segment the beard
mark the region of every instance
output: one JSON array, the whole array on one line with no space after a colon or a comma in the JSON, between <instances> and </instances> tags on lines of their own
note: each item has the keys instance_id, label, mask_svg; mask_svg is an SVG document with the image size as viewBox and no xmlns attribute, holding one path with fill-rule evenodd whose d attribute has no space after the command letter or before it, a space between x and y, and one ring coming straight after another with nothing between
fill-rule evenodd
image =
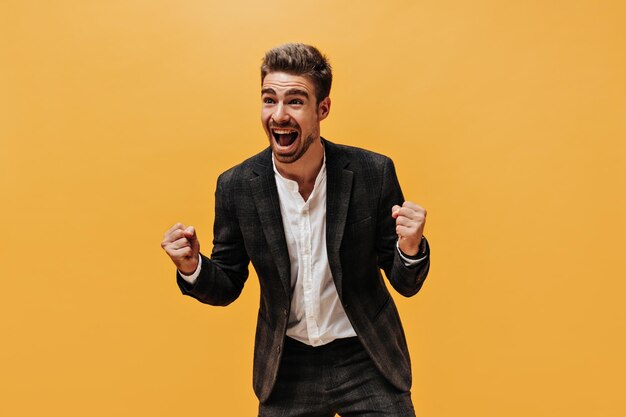
<instances>
[{"instance_id":1,"label":"beard","mask_svg":"<svg viewBox=\"0 0 626 417\"><path fill-rule=\"evenodd\" d=\"M278 161L282 163L289 164L293 163L300 159L307 151L311 145L315 140L316 136L316 132L310 132L309 136L303 137L299 137L295 140L300 142L296 148L287 153L281 152L280 151L277 146L276 140L270 132L270 138L269 138L274 157Z\"/></svg>"},{"instance_id":2,"label":"beard","mask_svg":"<svg viewBox=\"0 0 626 417\"><path fill-rule=\"evenodd\" d=\"M291 163L295 162L301 158L307 151L314 140L314 136L312 134L302 140L301 145L296 148L293 152L287 154L274 152L274 155L277 160L283 163Z\"/></svg>"}]
</instances>

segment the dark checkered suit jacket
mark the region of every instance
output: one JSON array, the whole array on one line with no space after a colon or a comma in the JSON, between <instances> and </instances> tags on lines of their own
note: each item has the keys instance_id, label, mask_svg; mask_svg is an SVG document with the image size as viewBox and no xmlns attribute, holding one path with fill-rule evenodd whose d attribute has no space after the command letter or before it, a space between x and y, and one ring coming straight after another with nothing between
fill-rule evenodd
<instances>
[{"instance_id":1,"label":"dark checkered suit jacket","mask_svg":"<svg viewBox=\"0 0 626 417\"><path fill-rule=\"evenodd\" d=\"M381 275L382 269L393 287L403 296L412 296L418 292L429 270L429 259L412 268L407 268L397 254L396 245L395 221L391 216L391 207L404 201L392 161L387 157L357 148L334 144L324 140L327 172L327 247L330 269L342 304L361 342L382 374L398 389L407 390L411 387L410 359L402 326L397 310ZM267 149L222 174L218 179L215 202L214 245L210 258L203 255L201 273L193 286L177 275L177 282L183 293L210 305L227 305L239 297L248 275L248 267L251 260L259 278L261 294L255 341L253 383L255 392L262 403L269 397L276 379L290 310L291 290L290 264L271 158L271 149Z\"/></svg>"}]
</instances>

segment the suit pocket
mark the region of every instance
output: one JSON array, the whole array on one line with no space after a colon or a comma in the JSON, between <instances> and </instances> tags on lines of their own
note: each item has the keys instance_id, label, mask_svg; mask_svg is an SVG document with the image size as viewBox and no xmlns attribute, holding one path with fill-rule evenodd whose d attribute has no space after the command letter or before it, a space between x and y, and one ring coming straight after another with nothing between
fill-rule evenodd
<instances>
[{"instance_id":1,"label":"suit pocket","mask_svg":"<svg viewBox=\"0 0 626 417\"><path fill-rule=\"evenodd\" d=\"M353 222L346 225L344 235L344 239L346 236L353 237L357 237L358 239L365 238L371 235L373 231L373 226L374 224L372 216L367 217Z\"/></svg>"},{"instance_id":2,"label":"suit pocket","mask_svg":"<svg viewBox=\"0 0 626 417\"><path fill-rule=\"evenodd\" d=\"M370 216L367 217L362 219L360 219L355 221L347 224L346 227L346 229L357 227L361 226L371 221L372 217Z\"/></svg>"},{"instance_id":3,"label":"suit pocket","mask_svg":"<svg viewBox=\"0 0 626 417\"><path fill-rule=\"evenodd\" d=\"M374 219L371 215L367 217L356 221L346 225L342 241L342 252L348 257L355 259L360 259L364 256L369 257L372 253L375 241L375 224Z\"/></svg>"}]
</instances>

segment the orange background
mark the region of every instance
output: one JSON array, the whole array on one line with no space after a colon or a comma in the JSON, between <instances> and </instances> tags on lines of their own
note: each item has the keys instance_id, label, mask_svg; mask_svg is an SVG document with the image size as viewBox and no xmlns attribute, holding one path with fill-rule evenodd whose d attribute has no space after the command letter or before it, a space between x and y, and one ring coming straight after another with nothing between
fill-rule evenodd
<instances>
[{"instance_id":1,"label":"orange background","mask_svg":"<svg viewBox=\"0 0 626 417\"><path fill-rule=\"evenodd\" d=\"M179 294L172 265L159 246L164 231L177 221L196 225L205 253L211 250L214 184L219 173L267 145L261 126L259 64L266 49L289 40L315 44L330 57L335 73L331 115L322 125L322 134L333 141L368 148L393 157L406 196L429 209L427 232L433 251L432 272L422 292L410 300L396 296L413 356L415 401L418 417L625 416L626 334L625 281L626 192L626 11L623 1L413 1L221 2L193 0L30 1L4 0L0 3L0 264L0 416L255 416L256 402L251 386L253 337L259 286L253 274L239 300L226 309L205 306Z\"/></svg>"}]
</instances>

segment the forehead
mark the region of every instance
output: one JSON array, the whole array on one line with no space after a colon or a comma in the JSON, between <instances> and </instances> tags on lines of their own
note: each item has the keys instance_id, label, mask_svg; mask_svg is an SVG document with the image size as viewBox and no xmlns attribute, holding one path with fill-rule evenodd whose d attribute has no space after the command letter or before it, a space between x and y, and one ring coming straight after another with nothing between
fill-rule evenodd
<instances>
[{"instance_id":1,"label":"forehead","mask_svg":"<svg viewBox=\"0 0 626 417\"><path fill-rule=\"evenodd\" d=\"M262 88L273 88L277 93L295 88L305 90L314 97L315 89L313 82L307 77L299 75L295 75L283 72L270 72L263 78Z\"/></svg>"}]
</instances>

